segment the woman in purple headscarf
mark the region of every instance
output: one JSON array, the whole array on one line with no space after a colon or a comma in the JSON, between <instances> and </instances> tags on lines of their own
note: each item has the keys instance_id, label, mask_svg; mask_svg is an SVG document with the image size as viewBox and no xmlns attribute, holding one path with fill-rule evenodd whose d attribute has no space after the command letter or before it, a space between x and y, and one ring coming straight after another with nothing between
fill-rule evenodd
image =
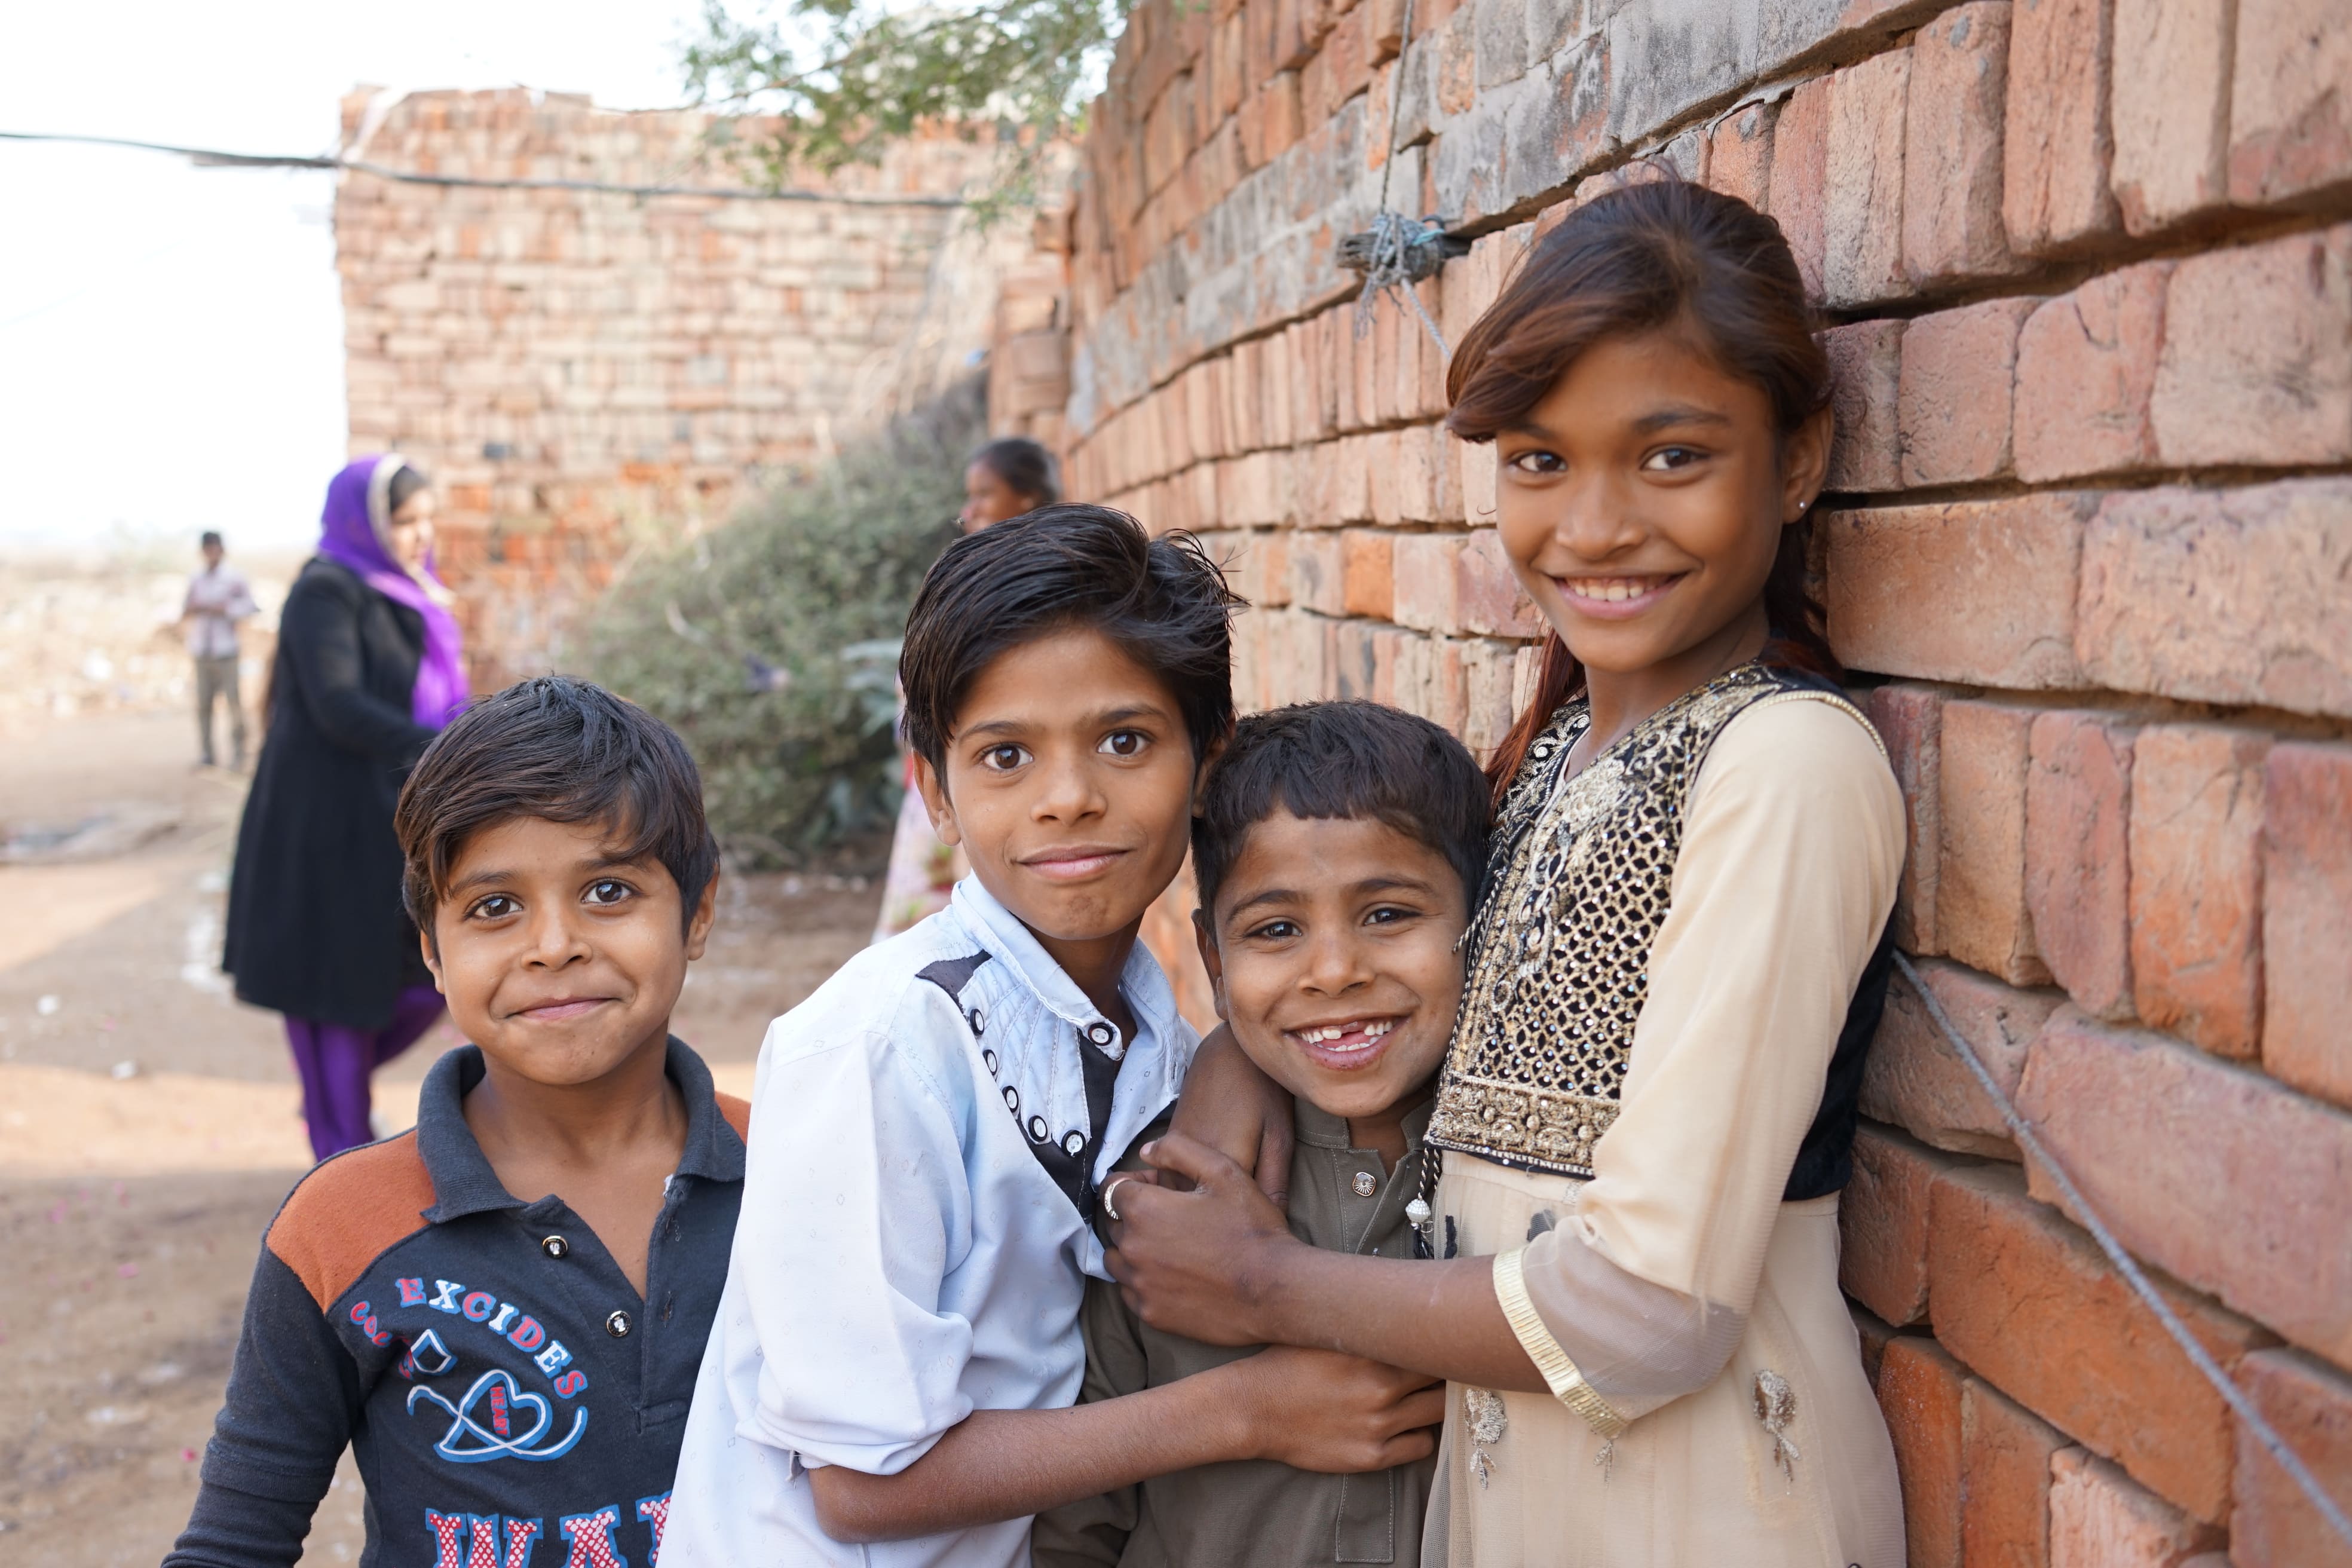
<instances>
[{"instance_id":1,"label":"woman in purple headscarf","mask_svg":"<svg viewBox=\"0 0 2352 1568\"><path fill-rule=\"evenodd\" d=\"M401 899L402 859L391 824L399 788L425 745L467 699L460 633L431 563L433 493L424 475L389 454L352 462L329 485L318 553L304 568L284 602L265 740L238 834L223 963L241 1000L285 1014L314 1152L319 1159L368 1141L372 1071L415 1041L442 1012Z\"/></svg>"}]
</instances>

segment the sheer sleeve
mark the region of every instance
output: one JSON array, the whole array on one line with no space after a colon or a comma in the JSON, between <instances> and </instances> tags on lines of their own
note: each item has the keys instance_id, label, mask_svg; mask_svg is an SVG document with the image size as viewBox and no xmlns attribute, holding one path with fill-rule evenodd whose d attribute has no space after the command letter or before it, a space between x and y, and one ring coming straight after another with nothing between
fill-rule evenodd
<instances>
[{"instance_id":1,"label":"sheer sleeve","mask_svg":"<svg viewBox=\"0 0 2352 1568\"><path fill-rule=\"evenodd\" d=\"M1595 1147L1593 1179L1580 1188L1573 1215L1496 1264L1497 1298L1555 1393L1604 1434L1713 1382L1741 1339L1790 1167L1819 1106L1828 1066L1855 989L1892 909L1905 847L1904 805L1874 734L1851 710L1829 701L1793 697L1760 703L1726 727L1712 749L1689 797L1669 915L1656 941L1617 1119Z\"/></svg>"}]
</instances>

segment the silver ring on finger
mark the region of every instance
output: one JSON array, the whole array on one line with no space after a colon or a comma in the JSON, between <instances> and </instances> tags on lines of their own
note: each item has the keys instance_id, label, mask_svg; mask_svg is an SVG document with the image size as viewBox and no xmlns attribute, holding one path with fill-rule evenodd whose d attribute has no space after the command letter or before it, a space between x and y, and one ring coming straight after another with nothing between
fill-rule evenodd
<instances>
[{"instance_id":1,"label":"silver ring on finger","mask_svg":"<svg viewBox=\"0 0 2352 1568\"><path fill-rule=\"evenodd\" d=\"M1103 1186L1101 1193L1101 1204L1106 1215L1114 1222L1119 1222L1122 1218L1115 1205L1114 1195L1116 1188L1121 1183L1117 1177Z\"/></svg>"}]
</instances>

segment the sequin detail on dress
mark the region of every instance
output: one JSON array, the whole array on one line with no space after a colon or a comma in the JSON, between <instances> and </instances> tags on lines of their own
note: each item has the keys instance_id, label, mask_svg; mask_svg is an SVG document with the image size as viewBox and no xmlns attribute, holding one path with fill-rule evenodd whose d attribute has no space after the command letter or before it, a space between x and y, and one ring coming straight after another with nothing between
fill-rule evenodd
<instances>
[{"instance_id":1,"label":"sequin detail on dress","mask_svg":"<svg viewBox=\"0 0 2352 1568\"><path fill-rule=\"evenodd\" d=\"M1494 1467L1490 1450L1505 1436L1508 1424L1505 1402L1500 1394L1476 1386L1465 1386L1464 1392L1465 1420L1474 1447L1469 1467L1483 1489L1488 1483Z\"/></svg>"},{"instance_id":2,"label":"sequin detail on dress","mask_svg":"<svg viewBox=\"0 0 2352 1568\"><path fill-rule=\"evenodd\" d=\"M1793 1487L1793 1462L1802 1455L1787 1434L1796 1416L1795 1392L1780 1373L1768 1369L1758 1372L1754 1381L1753 1398L1758 1419L1773 1439L1772 1457L1786 1479Z\"/></svg>"}]
</instances>

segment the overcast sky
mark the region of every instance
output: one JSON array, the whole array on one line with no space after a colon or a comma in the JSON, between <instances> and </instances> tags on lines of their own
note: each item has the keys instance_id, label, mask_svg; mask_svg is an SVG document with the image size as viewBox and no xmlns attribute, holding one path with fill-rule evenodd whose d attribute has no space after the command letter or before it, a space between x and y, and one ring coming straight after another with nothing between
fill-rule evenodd
<instances>
[{"instance_id":1,"label":"overcast sky","mask_svg":"<svg viewBox=\"0 0 2352 1568\"><path fill-rule=\"evenodd\" d=\"M150 153L0 142L0 549L99 541L118 526L142 535L220 529L236 544L296 546L313 537L326 481L345 458L341 310L329 222L332 174L204 169ZM341 95L361 82L407 88L523 86L590 93L603 106L660 107L678 101L677 45L699 15L698 0L115 0L107 5L0 5L0 130L89 133L258 153L316 153L333 149Z\"/></svg>"}]
</instances>

